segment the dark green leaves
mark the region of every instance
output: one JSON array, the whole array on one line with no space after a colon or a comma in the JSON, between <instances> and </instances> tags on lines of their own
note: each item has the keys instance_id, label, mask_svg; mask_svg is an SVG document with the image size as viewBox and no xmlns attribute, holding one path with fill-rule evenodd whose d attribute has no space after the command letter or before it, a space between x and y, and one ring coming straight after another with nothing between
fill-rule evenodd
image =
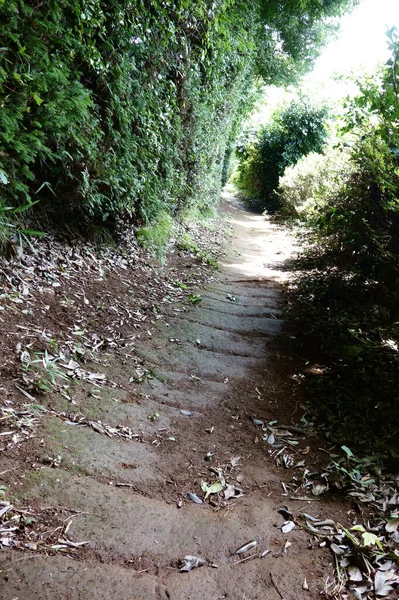
<instances>
[{"instance_id":1,"label":"dark green leaves","mask_svg":"<svg viewBox=\"0 0 399 600\"><path fill-rule=\"evenodd\" d=\"M310 65L320 44L318 33L324 15L336 14L331 5L347 6L347 0L336 2L246 2L239 0L202 1L132 0L56 0L33 4L27 0L0 2L2 37L0 52L0 170L2 184L9 182L2 192L5 204L17 207L36 194L47 215L55 215L58 220L82 222L82 218L112 223L120 212L146 223L165 211L172 215L194 203L204 210L218 200L222 178L226 176L228 154L242 122L255 98L253 81L261 75L267 83L286 83Z\"/></svg>"},{"instance_id":2,"label":"dark green leaves","mask_svg":"<svg viewBox=\"0 0 399 600\"><path fill-rule=\"evenodd\" d=\"M279 179L283 174L286 167L296 163L302 156L314 152L322 152L327 136L324 124L327 114L325 108L314 106L307 98L302 98L298 101L294 101L286 108L280 110L275 113L270 123L261 129L255 142L242 149L239 155L240 160L238 182L239 188L250 198L255 200L259 209L277 210L278 200L275 193L279 183Z\"/></svg>"}]
</instances>

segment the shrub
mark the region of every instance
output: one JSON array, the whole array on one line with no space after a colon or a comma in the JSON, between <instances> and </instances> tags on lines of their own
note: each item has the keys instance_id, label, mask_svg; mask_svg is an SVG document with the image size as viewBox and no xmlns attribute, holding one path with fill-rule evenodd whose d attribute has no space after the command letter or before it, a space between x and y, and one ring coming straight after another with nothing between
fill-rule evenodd
<instances>
[{"instance_id":1,"label":"shrub","mask_svg":"<svg viewBox=\"0 0 399 600\"><path fill-rule=\"evenodd\" d=\"M312 153L299 159L296 165L287 167L279 181L278 194L278 203L281 211L285 216L298 217L308 222L320 214L320 210L326 206L330 199L336 197L341 190L343 184L353 169L348 149L344 147L330 147L322 154Z\"/></svg>"},{"instance_id":2,"label":"shrub","mask_svg":"<svg viewBox=\"0 0 399 600\"><path fill-rule=\"evenodd\" d=\"M40 197L42 208L59 222L75 215L87 226L89 219L112 222L117 214L123 213L145 221L152 220L162 209L174 214L180 207L193 202L206 205L216 202L220 190L225 147L252 99L251 72L251 51L247 52L248 67L239 58L241 48L222 34L223 44L214 37L215 18L203 2L153 3L118 0L110 4L101 0L55 0L35 5L28 1L12 0L0 3L2 38L0 54L0 169L9 182L3 191L7 203L14 207ZM244 33L248 27L249 11L239 20ZM226 18L226 31L238 20L234 13L230 21Z\"/></svg>"},{"instance_id":3,"label":"shrub","mask_svg":"<svg viewBox=\"0 0 399 600\"><path fill-rule=\"evenodd\" d=\"M260 211L266 209L272 212L276 211L279 205L277 191L279 180L287 167L294 164L303 156L313 152L321 152L326 142L327 134L324 123L327 115L327 109L313 105L307 98L293 101L288 107L275 111L270 123L262 128L254 142L238 149L239 163L236 181L239 189Z\"/></svg>"},{"instance_id":4,"label":"shrub","mask_svg":"<svg viewBox=\"0 0 399 600\"><path fill-rule=\"evenodd\" d=\"M341 183L335 188L326 187L310 232L311 246L306 256L301 257L300 266L305 272L294 290L295 314L307 339L316 339L328 366L326 373L318 378L312 390L313 410L329 429L331 437L338 441L355 441L367 448L399 456L399 190L399 101L396 94L399 84L399 37L394 29L389 32L392 58L376 77L359 82L361 93L349 103L344 131L352 139L349 171L344 164Z\"/></svg>"},{"instance_id":5,"label":"shrub","mask_svg":"<svg viewBox=\"0 0 399 600\"><path fill-rule=\"evenodd\" d=\"M65 219L74 220L84 231L93 220L110 224L121 214L146 224L164 210L172 215L189 206L210 207L217 202L227 167L226 155L255 96L255 80L261 71L264 78L286 80L294 76L295 65L303 67L305 55L315 57L322 41L314 32L331 30L324 18L339 14L342 8L353 4L352 0L322 3L308 0L299 4L258 1L247 3L236 0L204 1L170 0L49 0L44 2L25 0L0 0L1 38L0 54L0 173L10 182L2 189L5 205L15 207L40 198L40 207L60 225ZM274 57L283 42L284 58L277 70ZM257 48L263 45L267 37L267 52L257 57Z\"/></svg>"}]
</instances>

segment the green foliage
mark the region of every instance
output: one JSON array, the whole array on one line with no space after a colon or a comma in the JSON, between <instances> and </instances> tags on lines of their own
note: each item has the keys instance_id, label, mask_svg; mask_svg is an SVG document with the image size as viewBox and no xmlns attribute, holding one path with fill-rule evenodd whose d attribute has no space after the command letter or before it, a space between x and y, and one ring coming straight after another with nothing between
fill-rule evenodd
<instances>
[{"instance_id":1,"label":"green foliage","mask_svg":"<svg viewBox=\"0 0 399 600\"><path fill-rule=\"evenodd\" d=\"M164 210L172 215L189 206L210 207L218 200L222 179L227 177L228 155L241 123L256 97L255 79L260 76L267 82L287 82L308 67L324 40L320 32L329 29L323 19L351 5L348 0L333 2L311 0L300 2L212 0L116 0L111 3L104 0L51 0L33 3L28 0L8 0L0 3L2 34L0 53L0 179L5 206L16 207L40 198L40 210L58 222L74 219L84 231L93 220L111 225L117 215L127 215L146 224Z\"/></svg>"},{"instance_id":2,"label":"green foliage","mask_svg":"<svg viewBox=\"0 0 399 600\"><path fill-rule=\"evenodd\" d=\"M286 217L295 217L312 224L312 219L319 218L321 209L325 207L330 197L335 197L342 187L342 181L348 178L354 167L350 160L350 154L347 147L337 147L329 146L322 154L312 153L302 158L293 166L287 167L279 181L278 196L279 211Z\"/></svg>"},{"instance_id":3,"label":"green foliage","mask_svg":"<svg viewBox=\"0 0 399 600\"><path fill-rule=\"evenodd\" d=\"M189 294L188 296L188 300L193 304L198 304L202 302L202 298L201 295L197 294Z\"/></svg>"},{"instance_id":4,"label":"green foliage","mask_svg":"<svg viewBox=\"0 0 399 600\"><path fill-rule=\"evenodd\" d=\"M301 76L308 72L325 44L338 30L338 23L335 17L340 17L346 11L350 10L358 4L358 0L337 1L329 0L320 1L316 0L286 0L282 2L275 0L261 2L261 14L266 26L263 30L262 43L258 45L257 59L257 70L265 82L276 85L296 84Z\"/></svg>"},{"instance_id":5,"label":"green foliage","mask_svg":"<svg viewBox=\"0 0 399 600\"><path fill-rule=\"evenodd\" d=\"M326 108L313 105L308 99L302 98L291 103L288 107L277 110L272 117L271 122L261 129L254 143L245 144L237 148L239 159L238 175L236 181L239 189L258 209L274 211L278 208L278 197L276 193L278 187L279 179L283 174L286 167L294 164L303 156L313 152L321 152L326 142L327 134L324 123L327 115Z\"/></svg>"},{"instance_id":6,"label":"green foliage","mask_svg":"<svg viewBox=\"0 0 399 600\"><path fill-rule=\"evenodd\" d=\"M14 207L4 205L4 201L0 196L0 253L4 255L9 255L13 253L18 246L18 252L22 254L24 245L28 245L33 249L30 239L33 235L41 237L45 235L44 232L32 230L25 225L26 215L30 213L32 208L36 202L28 202L21 206L13 208ZM1 178L1 170L0 172L0 180Z\"/></svg>"},{"instance_id":7,"label":"green foliage","mask_svg":"<svg viewBox=\"0 0 399 600\"><path fill-rule=\"evenodd\" d=\"M189 234L184 234L181 238L177 244L178 249L184 251L188 252L206 264L215 268L219 268L218 267L216 260L210 255L208 251L204 251L199 248L192 240Z\"/></svg>"},{"instance_id":8,"label":"green foliage","mask_svg":"<svg viewBox=\"0 0 399 600\"><path fill-rule=\"evenodd\" d=\"M149 250L159 259L163 261L165 257L165 253L167 245L174 231L174 223L171 216L164 212L160 212L151 224L138 229L136 233L137 238L140 245Z\"/></svg>"},{"instance_id":9,"label":"green foliage","mask_svg":"<svg viewBox=\"0 0 399 600\"><path fill-rule=\"evenodd\" d=\"M49 355L47 351L43 353L34 353L32 358L26 349L23 354L24 359L23 361L24 369L27 374L27 379L34 390L39 393L49 392L57 389L60 384L60 380L68 380L68 377L63 370L59 367L57 363L59 359Z\"/></svg>"},{"instance_id":10,"label":"green foliage","mask_svg":"<svg viewBox=\"0 0 399 600\"><path fill-rule=\"evenodd\" d=\"M352 440L369 447L398 455L399 451L399 173L399 101L396 91L399 85L399 36L394 28L389 33L392 58L378 76L358 83L362 92L347 104L347 114L344 132L350 141L351 166L341 171L341 183L321 192L322 201L317 208L310 240L312 244L307 255L301 259L301 268L306 268L306 275L299 282L294 295L297 318L307 332L307 338L317 342L330 368L324 375L317 378L313 389L315 410L322 421L328 422L334 439L345 441Z\"/></svg>"}]
</instances>

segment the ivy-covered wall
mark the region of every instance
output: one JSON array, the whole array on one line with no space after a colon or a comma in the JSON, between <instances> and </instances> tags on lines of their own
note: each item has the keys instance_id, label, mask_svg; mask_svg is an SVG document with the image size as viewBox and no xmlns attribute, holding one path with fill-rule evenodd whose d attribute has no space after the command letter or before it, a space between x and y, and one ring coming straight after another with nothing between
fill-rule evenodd
<instances>
[{"instance_id":1,"label":"ivy-covered wall","mask_svg":"<svg viewBox=\"0 0 399 600\"><path fill-rule=\"evenodd\" d=\"M211 0L0 0L0 206L21 206L39 199L41 209L58 219L75 216L112 221L120 212L142 221L151 220L161 210L173 214L195 202L200 208L212 204L219 196L225 153L254 98L254 83L258 74L271 81L293 76L293 64L305 65L317 48L315 32L326 31L321 17L334 13L353 1L304 0L300 2Z\"/></svg>"}]
</instances>

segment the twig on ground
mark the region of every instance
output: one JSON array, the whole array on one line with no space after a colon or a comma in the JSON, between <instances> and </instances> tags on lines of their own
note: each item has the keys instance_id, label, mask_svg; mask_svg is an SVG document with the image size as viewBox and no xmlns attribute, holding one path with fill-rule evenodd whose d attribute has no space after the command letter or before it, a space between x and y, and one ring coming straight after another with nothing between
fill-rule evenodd
<instances>
[{"instance_id":1,"label":"twig on ground","mask_svg":"<svg viewBox=\"0 0 399 600\"><path fill-rule=\"evenodd\" d=\"M15 470L19 468L18 466L2 471L1 473L0 471L0 476L1 476L7 473Z\"/></svg>"},{"instance_id":2,"label":"twig on ground","mask_svg":"<svg viewBox=\"0 0 399 600\"><path fill-rule=\"evenodd\" d=\"M256 554L254 554L242 559L238 561L235 561L234 565L235 564L239 564L247 561L253 558L259 556Z\"/></svg>"},{"instance_id":3,"label":"twig on ground","mask_svg":"<svg viewBox=\"0 0 399 600\"><path fill-rule=\"evenodd\" d=\"M274 576L272 572L270 572L270 576L272 583L279 595L281 599L281 600L285 600L284 596L280 590L274 578Z\"/></svg>"},{"instance_id":4,"label":"twig on ground","mask_svg":"<svg viewBox=\"0 0 399 600\"><path fill-rule=\"evenodd\" d=\"M319 501L323 498L313 498L301 496L302 497L296 497L292 496L291 495L290 500L299 501Z\"/></svg>"},{"instance_id":5,"label":"twig on ground","mask_svg":"<svg viewBox=\"0 0 399 600\"><path fill-rule=\"evenodd\" d=\"M114 484L116 488L117 487L125 487L132 488L135 486L132 484L126 483L122 483L118 482Z\"/></svg>"}]
</instances>

